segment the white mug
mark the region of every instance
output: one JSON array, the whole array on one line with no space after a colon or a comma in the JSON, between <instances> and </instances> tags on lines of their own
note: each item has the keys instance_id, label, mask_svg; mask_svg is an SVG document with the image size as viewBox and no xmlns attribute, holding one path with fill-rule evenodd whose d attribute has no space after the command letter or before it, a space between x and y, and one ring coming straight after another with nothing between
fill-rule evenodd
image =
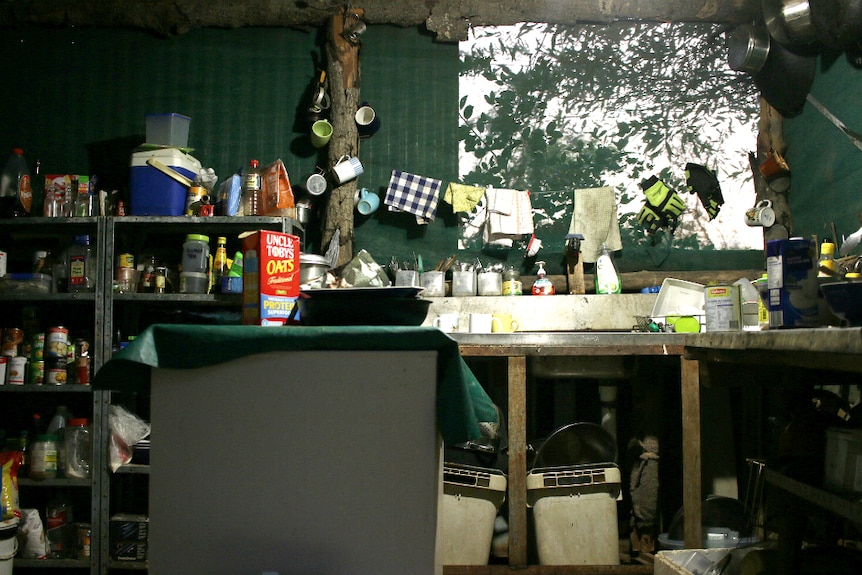
<instances>
[{"instance_id":1,"label":"white mug","mask_svg":"<svg viewBox=\"0 0 862 575\"><path fill-rule=\"evenodd\" d=\"M492 323L493 319L491 314L479 313L471 313L469 316L469 333L492 333Z\"/></svg>"},{"instance_id":2,"label":"white mug","mask_svg":"<svg viewBox=\"0 0 862 575\"><path fill-rule=\"evenodd\" d=\"M453 333L458 331L459 323L459 316L455 313L439 314L433 321L433 326L439 329L445 333Z\"/></svg>"},{"instance_id":3,"label":"white mug","mask_svg":"<svg viewBox=\"0 0 862 575\"><path fill-rule=\"evenodd\" d=\"M332 172L335 179L338 184L344 184L360 176L364 171L362 164L356 156L349 156L345 155L340 158L332 168Z\"/></svg>"},{"instance_id":4,"label":"white mug","mask_svg":"<svg viewBox=\"0 0 862 575\"><path fill-rule=\"evenodd\" d=\"M753 227L761 226L767 228L772 226L776 220L774 211L770 200L761 200L752 208L748 209L745 213L745 221L748 226Z\"/></svg>"}]
</instances>

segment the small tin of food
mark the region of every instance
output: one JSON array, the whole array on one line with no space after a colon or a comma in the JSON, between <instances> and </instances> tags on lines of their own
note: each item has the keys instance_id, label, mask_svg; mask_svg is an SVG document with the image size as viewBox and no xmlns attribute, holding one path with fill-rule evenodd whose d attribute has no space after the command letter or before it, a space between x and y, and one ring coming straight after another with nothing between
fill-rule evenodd
<instances>
[{"instance_id":1,"label":"small tin of food","mask_svg":"<svg viewBox=\"0 0 862 575\"><path fill-rule=\"evenodd\" d=\"M19 348L23 341L24 334L22 329L15 327L5 328L3 332L1 353L5 356L10 357L14 357L19 355Z\"/></svg>"},{"instance_id":2,"label":"small tin of food","mask_svg":"<svg viewBox=\"0 0 862 575\"><path fill-rule=\"evenodd\" d=\"M65 385L67 382L67 372L65 368L61 369L45 369L45 375L44 379L46 385Z\"/></svg>"},{"instance_id":3,"label":"small tin of food","mask_svg":"<svg viewBox=\"0 0 862 575\"><path fill-rule=\"evenodd\" d=\"M12 357L9 357L7 363L7 370L6 383L10 385L23 385L25 381L25 374L28 361L26 357L20 356L16 356Z\"/></svg>"},{"instance_id":4,"label":"small tin of food","mask_svg":"<svg viewBox=\"0 0 862 575\"><path fill-rule=\"evenodd\" d=\"M53 357L64 357L67 355L69 339L69 330L62 326L55 326L49 328L46 333L45 340L45 355Z\"/></svg>"},{"instance_id":5,"label":"small tin of food","mask_svg":"<svg viewBox=\"0 0 862 575\"><path fill-rule=\"evenodd\" d=\"M38 385L42 385L44 382L45 364L43 360L31 360L29 372L27 379L29 384Z\"/></svg>"},{"instance_id":6,"label":"small tin of food","mask_svg":"<svg viewBox=\"0 0 862 575\"><path fill-rule=\"evenodd\" d=\"M37 333L32 338L30 359L33 361L40 361L44 359L45 339L45 333Z\"/></svg>"},{"instance_id":7,"label":"small tin of food","mask_svg":"<svg viewBox=\"0 0 862 575\"><path fill-rule=\"evenodd\" d=\"M721 331L732 331L741 329L741 312L739 287L735 285L717 285L704 287L706 332Z\"/></svg>"}]
</instances>

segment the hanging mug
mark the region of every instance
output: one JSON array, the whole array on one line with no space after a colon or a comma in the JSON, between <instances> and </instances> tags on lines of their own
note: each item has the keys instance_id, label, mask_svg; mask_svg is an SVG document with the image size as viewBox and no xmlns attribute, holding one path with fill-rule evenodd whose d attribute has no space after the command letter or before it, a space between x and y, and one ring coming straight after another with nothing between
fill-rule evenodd
<instances>
[{"instance_id":1,"label":"hanging mug","mask_svg":"<svg viewBox=\"0 0 862 575\"><path fill-rule=\"evenodd\" d=\"M766 228L770 227L775 223L776 217L770 200L761 200L756 205L745 212L745 221L748 226L753 227L757 227L761 226Z\"/></svg>"},{"instance_id":2,"label":"hanging mug","mask_svg":"<svg viewBox=\"0 0 862 575\"><path fill-rule=\"evenodd\" d=\"M355 120L357 127L357 131L360 137L370 137L380 129L380 120L376 112L367 102L363 102L355 114Z\"/></svg>"},{"instance_id":3,"label":"hanging mug","mask_svg":"<svg viewBox=\"0 0 862 575\"><path fill-rule=\"evenodd\" d=\"M360 176L364 171L362 164L356 156L351 156L343 155L332 168L332 174L336 183L341 185L353 180Z\"/></svg>"},{"instance_id":4,"label":"hanging mug","mask_svg":"<svg viewBox=\"0 0 862 575\"><path fill-rule=\"evenodd\" d=\"M310 133L311 144L316 148L322 148L328 144L333 134L333 127L328 120L322 119L313 122Z\"/></svg>"},{"instance_id":5,"label":"hanging mug","mask_svg":"<svg viewBox=\"0 0 862 575\"><path fill-rule=\"evenodd\" d=\"M380 204L380 197L376 194L366 188L361 189L356 191L354 198L355 207L360 214L365 215L369 215L376 211Z\"/></svg>"}]
</instances>

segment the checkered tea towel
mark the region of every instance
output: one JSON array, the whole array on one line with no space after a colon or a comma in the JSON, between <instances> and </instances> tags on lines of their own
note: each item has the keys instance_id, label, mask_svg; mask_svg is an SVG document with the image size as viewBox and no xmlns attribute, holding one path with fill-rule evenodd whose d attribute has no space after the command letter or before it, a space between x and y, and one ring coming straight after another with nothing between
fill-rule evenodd
<instances>
[{"instance_id":1,"label":"checkered tea towel","mask_svg":"<svg viewBox=\"0 0 862 575\"><path fill-rule=\"evenodd\" d=\"M416 215L417 223L426 224L435 219L438 202L438 196L443 182L438 180L408 173L393 169L383 204L389 206L390 211L403 211Z\"/></svg>"}]
</instances>

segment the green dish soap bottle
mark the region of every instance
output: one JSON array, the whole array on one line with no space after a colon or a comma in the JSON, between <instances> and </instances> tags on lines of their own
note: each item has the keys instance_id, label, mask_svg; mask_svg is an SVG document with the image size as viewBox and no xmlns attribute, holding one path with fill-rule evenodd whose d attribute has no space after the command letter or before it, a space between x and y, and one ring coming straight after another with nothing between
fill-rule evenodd
<instances>
[{"instance_id":1,"label":"green dish soap bottle","mask_svg":"<svg viewBox=\"0 0 862 575\"><path fill-rule=\"evenodd\" d=\"M621 293L621 282L619 274L614 264L612 254L606 244L602 244L601 253L596 262L595 277L595 294L616 294Z\"/></svg>"}]
</instances>

